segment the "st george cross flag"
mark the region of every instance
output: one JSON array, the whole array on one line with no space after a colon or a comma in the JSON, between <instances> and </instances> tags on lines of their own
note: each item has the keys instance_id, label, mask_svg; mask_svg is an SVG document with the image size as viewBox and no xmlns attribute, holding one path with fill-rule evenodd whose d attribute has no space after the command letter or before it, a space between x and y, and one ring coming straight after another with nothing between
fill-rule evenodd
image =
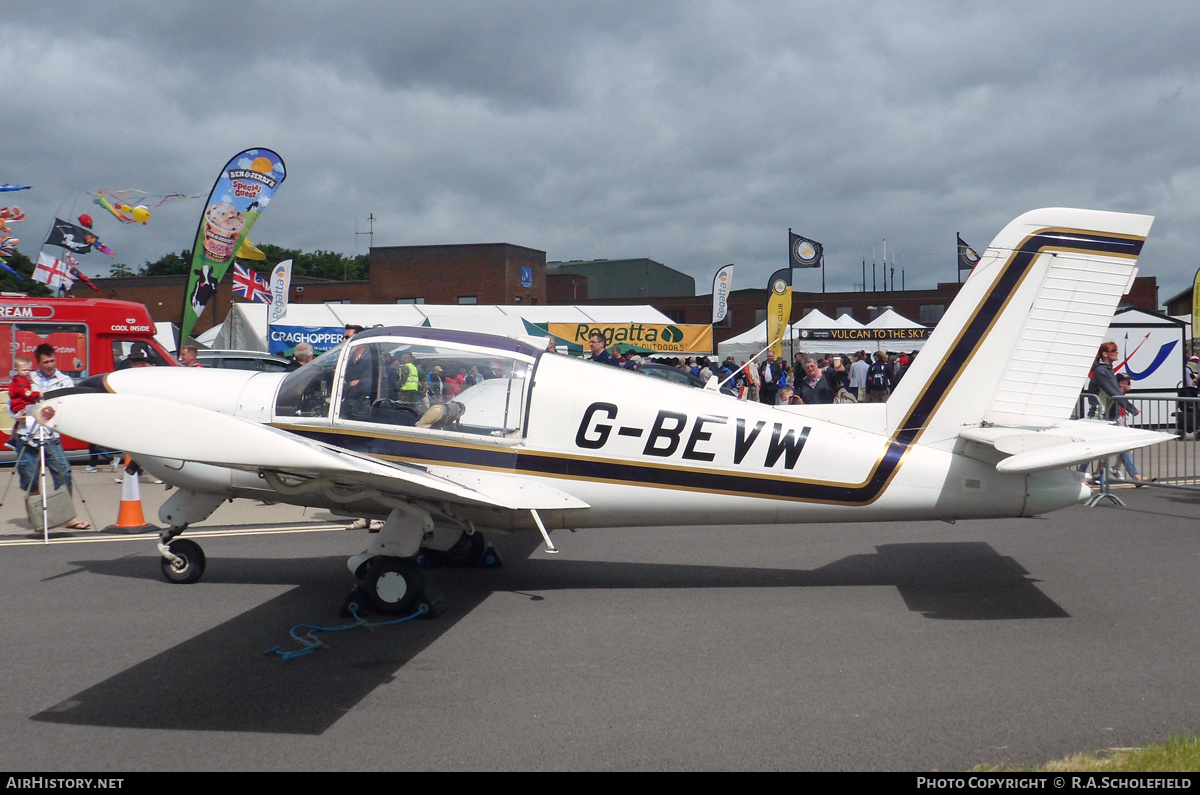
<instances>
[{"instance_id":1,"label":"st george cross flag","mask_svg":"<svg viewBox=\"0 0 1200 795\"><path fill-rule=\"evenodd\" d=\"M234 295L242 297L254 302L271 303L271 289L267 280L256 272L246 268L235 262L232 283L232 288Z\"/></svg>"},{"instance_id":2,"label":"st george cross flag","mask_svg":"<svg viewBox=\"0 0 1200 795\"><path fill-rule=\"evenodd\" d=\"M39 252L38 259L32 278L49 286L57 289L68 290L72 287L74 281L69 272L67 266L58 259Z\"/></svg>"}]
</instances>

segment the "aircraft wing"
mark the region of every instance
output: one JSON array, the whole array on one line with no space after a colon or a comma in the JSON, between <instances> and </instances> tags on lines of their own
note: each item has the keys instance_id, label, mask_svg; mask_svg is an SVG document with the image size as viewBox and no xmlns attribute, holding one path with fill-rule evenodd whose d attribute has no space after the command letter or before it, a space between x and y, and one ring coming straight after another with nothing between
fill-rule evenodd
<instances>
[{"instance_id":1,"label":"aircraft wing","mask_svg":"<svg viewBox=\"0 0 1200 795\"><path fill-rule=\"evenodd\" d=\"M1174 434L1117 426L1100 420L1076 420L1061 422L1048 428L1037 430L1027 428L994 426L968 428L959 432L959 438L991 447L1007 456L996 464L996 470L1005 473L1030 473L1060 468L1174 439Z\"/></svg>"},{"instance_id":2,"label":"aircraft wing","mask_svg":"<svg viewBox=\"0 0 1200 795\"><path fill-rule=\"evenodd\" d=\"M197 407L158 398L102 393L77 393L49 398L38 405L36 413L40 424L70 436L137 455L189 461L246 470L324 477L342 484L367 486L418 498L494 506L513 510L585 508L589 505L549 485L517 475L468 472L450 467L429 467L387 462L311 440L268 426Z\"/></svg>"}]
</instances>

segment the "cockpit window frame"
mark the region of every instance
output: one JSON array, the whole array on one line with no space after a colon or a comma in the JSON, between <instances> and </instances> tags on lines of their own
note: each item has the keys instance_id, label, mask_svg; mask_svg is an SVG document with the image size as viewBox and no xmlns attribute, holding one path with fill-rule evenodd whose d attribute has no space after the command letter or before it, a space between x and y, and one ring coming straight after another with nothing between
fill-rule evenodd
<instances>
[{"instance_id":1,"label":"cockpit window frame","mask_svg":"<svg viewBox=\"0 0 1200 795\"><path fill-rule=\"evenodd\" d=\"M528 431L530 394L537 363L544 351L521 341L475 333L420 328L380 329L361 332L321 357L288 375L290 379L328 356L337 356L327 410L324 416L299 416L278 413L278 400L273 410L275 421L323 427L339 427L358 432L430 436L447 436L465 440L518 443L524 440ZM505 391L502 427L489 432L480 430L463 430L453 427L427 427L345 416L343 404L346 387L345 378L352 350L365 345L375 346L374 377L378 385L386 375L382 354L400 348L436 348L450 355L461 353L465 359L486 359L508 362L506 377L509 387ZM512 381L522 380L519 393L513 391ZM514 366L523 369L523 375L514 376ZM374 397L379 395L376 385Z\"/></svg>"}]
</instances>

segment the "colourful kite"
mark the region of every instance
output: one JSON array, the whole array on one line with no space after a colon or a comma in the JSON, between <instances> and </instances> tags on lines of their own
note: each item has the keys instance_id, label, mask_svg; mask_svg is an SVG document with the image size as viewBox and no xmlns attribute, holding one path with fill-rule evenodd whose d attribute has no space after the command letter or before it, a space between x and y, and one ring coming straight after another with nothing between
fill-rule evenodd
<instances>
[{"instance_id":1,"label":"colourful kite","mask_svg":"<svg viewBox=\"0 0 1200 795\"><path fill-rule=\"evenodd\" d=\"M150 218L152 208L156 208L170 201L185 199L201 198L204 194L188 195L178 193L156 194L134 189L114 190L102 189L95 192L93 202L108 211L121 222L146 224Z\"/></svg>"},{"instance_id":2,"label":"colourful kite","mask_svg":"<svg viewBox=\"0 0 1200 795\"><path fill-rule=\"evenodd\" d=\"M99 292L103 292L94 282L79 269L79 263L70 253L64 255L63 262L67 267L71 275L77 280L82 282L94 291Z\"/></svg>"},{"instance_id":3,"label":"colourful kite","mask_svg":"<svg viewBox=\"0 0 1200 795\"><path fill-rule=\"evenodd\" d=\"M32 186L18 186L5 183L0 185L0 192L6 192L13 191L26 190L31 189Z\"/></svg>"}]
</instances>

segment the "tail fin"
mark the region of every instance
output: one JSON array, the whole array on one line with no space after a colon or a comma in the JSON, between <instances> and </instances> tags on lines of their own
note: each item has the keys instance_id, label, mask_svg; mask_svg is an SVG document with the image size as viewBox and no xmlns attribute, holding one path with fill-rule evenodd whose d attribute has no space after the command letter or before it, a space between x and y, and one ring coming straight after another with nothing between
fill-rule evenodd
<instances>
[{"instance_id":1,"label":"tail fin","mask_svg":"<svg viewBox=\"0 0 1200 795\"><path fill-rule=\"evenodd\" d=\"M962 427L987 423L1043 427L1068 418L1121 296L1129 290L1137 272L1136 261L1154 218L1148 216L1059 208L1030 211L1013 221L994 239L887 403L888 431L921 436L928 443L956 436Z\"/></svg>"}]
</instances>

